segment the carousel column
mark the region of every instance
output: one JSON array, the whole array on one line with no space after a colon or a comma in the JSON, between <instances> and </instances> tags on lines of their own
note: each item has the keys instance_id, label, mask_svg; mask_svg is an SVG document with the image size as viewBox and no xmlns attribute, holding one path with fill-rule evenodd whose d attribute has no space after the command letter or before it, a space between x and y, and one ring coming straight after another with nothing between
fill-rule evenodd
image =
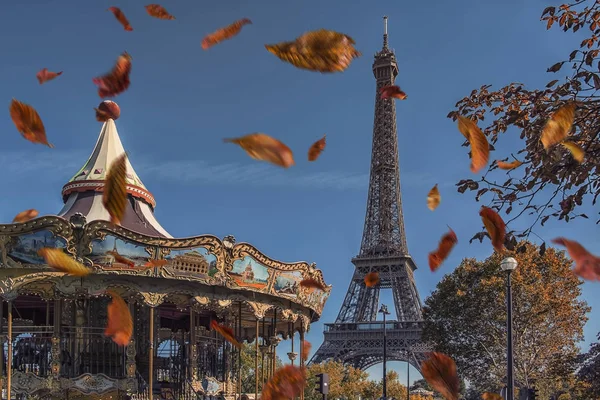
<instances>
[{"instance_id":1,"label":"carousel column","mask_svg":"<svg viewBox=\"0 0 600 400\"><path fill-rule=\"evenodd\" d=\"M12 301L8 301L7 330L8 351L7 360L7 399L11 399L12 372L12 358L13 352L12 345L13 347L12 338L12 322L13 324L12 315Z\"/></svg>"},{"instance_id":2,"label":"carousel column","mask_svg":"<svg viewBox=\"0 0 600 400\"><path fill-rule=\"evenodd\" d=\"M272 335L273 335L270 339L270 343L272 347L272 352L271 376L274 376L276 369L276 360L277 358L276 353L276 349L281 340L277 335L277 311L275 308L272 322L273 326L272 327Z\"/></svg>"},{"instance_id":3,"label":"carousel column","mask_svg":"<svg viewBox=\"0 0 600 400\"><path fill-rule=\"evenodd\" d=\"M300 332L300 336L299 338L300 340L300 353L301 355L305 353L304 329L302 325ZM300 368L303 369L304 367L305 362L304 357L300 357L299 365L300 363ZM300 400L304 400L304 388L300 393Z\"/></svg>"},{"instance_id":4,"label":"carousel column","mask_svg":"<svg viewBox=\"0 0 600 400\"><path fill-rule=\"evenodd\" d=\"M54 386L55 385L54 389L56 389L60 386L59 379L61 366L60 353L60 334L61 318L62 302L59 298L54 300L53 331L51 341L51 373Z\"/></svg>"},{"instance_id":5,"label":"carousel column","mask_svg":"<svg viewBox=\"0 0 600 400\"><path fill-rule=\"evenodd\" d=\"M149 363L148 382L150 394L149 392L150 398L154 398L153 393L154 364L154 314L155 310L154 307L150 306L149 321Z\"/></svg>"},{"instance_id":6,"label":"carousel column","mask_svg":"<svg viewBox=\"0 0 600 400\"><path fill-rule=\"evenodd\" d=\"M258 374L259 368L258 369L259 363L258 361L259 357L259 320L260 319L256 318L255 333L255 358L254 363L255 379L255 400L259 399L258 398L259 384L259 372Z\"/></svg>"},{"instance_id":7,"label":"carousel column","mask_svg":"<svg viewBox=\"0 0 600 400\"><path fill-rule=\"evenodd\" d=\"M238 382L237 386L238 390L238 393L241 397L242 391L242 365L241 367L242 359L242 352L244 344L242 338L242 304L240 300L238 310L237 326L238 328L238 339L242 343L242 347L238 348L238 361L237 366L238 364L237 372Z\"/></svg>"},{"instance_id":8,"label":"carousel column","mask_svg":"<svg viewBox=\"0 0 600 400\"><path fill-rule=\"evenodd\" d=\"M188 372L191 382L194 383L197 379L197 368L198 362L196 336L196 329L195 323L196 315L194 310L192 306L190 306L190 336L189 367L190 367Z\"/></svg>"},{"instance_id":9,"label":"carousel column","mask_svg":"<svg viewBox=\"0 0 600 400\"><path fill-rule=\"evenodd\" d=\"M2 398L3 387L4 379L3 373L4 373L3 369L4 363L4 337L1 336L4 328L3 323L3 316L4 298L0 302L0 398Z\"/></svg>"},{"instance_id":10,"label":"carousel column","mask_svg":"<svg viewBox=\"0 0 600 400\"><path fill-rule=\"evenodd\" d=\"M134 331L126 350L126 374L127 378L131 379L135 378L136 374L137 366L135 361L136 357L136 342L135 338L137 333L135 330L135 324L134 326ZM131 316L135 315L135 299L132 295L129 299L128 306Z\"/></svg>"}]
</instances>

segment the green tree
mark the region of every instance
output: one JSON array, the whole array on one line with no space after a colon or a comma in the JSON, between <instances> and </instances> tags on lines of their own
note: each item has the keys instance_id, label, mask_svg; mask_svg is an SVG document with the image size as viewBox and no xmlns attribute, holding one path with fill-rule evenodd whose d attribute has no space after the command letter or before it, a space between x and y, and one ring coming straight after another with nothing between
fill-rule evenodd
<instances>
[{"instance_id":1,"label":"green tree","mask_svg":"<svg viewBox=\"0 0 600 400\"><path fill-rule=\"evenodd\" d=\"M583 383L582 392L590 398L600 398L600 332L597 337L598 341L592 344L588 352L581 355L579 359L580 367L578 374L578 379Z\"/></svg>"},{"instance_id":2,"label":"green tree","mask_svg":"<svg viewBox=\"0 0 600 400\"><path fill-rule=\"evenodd\" d=\"M316 374L325 373L329 374L329 392L328 397L333 398L356 399L358 395L362 395L369 382L367 373L351 366L345 366L339 362L331 360L324 363L310 365L307 370L308 378L307 385L305 389L305 400L320 400L321 396L316 389Z\"/></svg>"},{"instance_id":3,"label":"green tree","mask_svg":"<svg viewBox=\"0 0 600 400\"><path fill-rule=\"evenodd\" d=\"M578 213L580 206L590 202L594 205L600 193L600 96L596 93L600 88L600 79L598 63L600 54L600 2L589 0L576 0L569 4L543 9L542 18L547 28L583 33L585 39L563 59L549 68L547 72L567 74L565 81L554 75L544 89L526 89L522 83L512 83L492 92L490 84L477 89L456 104L456 109L447 115L454 120L460 113L478 122L491 143L495 145L504 134L520 135L522 145L509 154L498 154L494 158L512 161L516 158L525 164L509 172L497 170L496 163L490 163L488 172L478 181L468 178L457 183L459 193L467 190L486 203L492 202L494 208L503 210L512 217L508 223L526 213L537 215L533 223L521 235L526 236L539 221L542 225L550 218L567 221L578 217L589 218L584 214ZM563 146L554 146L546 153L539 139L544 125L553 112L570 100L578 100L575 125L569 140L574 141L586 151L586 160L578 164Z\"/></svg>"},{"instance_id":4,"label":"green tree","mask_svg":"<svg viewBox=\"0 0 600 400\"><path fill-rule=\"evenodd\" d=\"M241 374L242 378L242 392L252 394L255 392L255 344L254 343L243 343L242 348ZM263 374L262 357L259 352L259 363L258 367L259 385L259 395L262 390L262 378ZM276 368L280 368L283 364L282 360L277 355L276 360ZM265 365L268 369L268 366L265 359ZM237 364L237 355L235 361Z\"/></svg>"},{"instance_id":5,"label":"green tree","mask_svg":"<svg viewBox=\"0 0 600 400\"><path fill-rule=\"evenodd\" d=\"M517 387L530 386L533 381L539 386L544 384L550 386L566 372L562 360L570 360L577 352L576 343L583 338L583 327L587 319L586 314L590 309L585 302L579 300L581 282L571 271L571 261L565 257L564 252L550 248L541 255L538 247L528 242L520 242L525 252L512 255L518 260L519 266L512 274L514 331L515 381ZM497 392L504 386L506 365L506 335L505 276L500 269L500 261L505 256L495 253L483 262L466 258L452 273L445 276L425 303L424 312L425 325L424 337L436 344L437 350L447 354L456 361L461 378L468 380L477 392Z\"/></svg>"},{"instance_id":6,"label":"green tree","mask_svg":"<svg viewBox=\"0 0 600 400\"><path fill-rule=\"evenodd\" d=\"M397 400L402 400L406 399L407 395L407 391L406 386L400 383L399 376L397 372L392 370L387 372L387 398L394 398Z\"/></svg>"}]
</instances>

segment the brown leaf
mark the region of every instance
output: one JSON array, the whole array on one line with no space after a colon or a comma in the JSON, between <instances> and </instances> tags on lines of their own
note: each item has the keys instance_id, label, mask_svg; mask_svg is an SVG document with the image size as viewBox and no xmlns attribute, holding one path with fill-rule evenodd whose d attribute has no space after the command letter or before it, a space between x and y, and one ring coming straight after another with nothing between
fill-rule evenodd
<instances>
[{"instance_id":1,"label":"brown leaf","mask_svg":"<svg viewBox=\"0 0 600 400\"><path fill-rule=\"evenodd\" d=\"M22 212L21 212L15 216L12 222L15 223L22 223L30 220L36 218L39 214L37 210L33 209L29 209Z\"/></svg>"},{"instance_id":2,"label":"brown leaf","mask_svg":"<svg viewBox=\"0 0 600 400\"><path fill-rule=\"evenodd\" d=\"M48 142L44 125L39 115L35 109L29 105L21 102L13 98L9 109L11 118L17 129L26 140L36 144L43 144L51 148L55 147Z\"/></svg>"},{"instance_id":3,"label":"brown leaf","mask_svg":"<svg viewBox=\"0 0 600 400\"><path fill-rule=\"evenodd\" d=\"M164 266L168 264L168 260L162 259L156 260L158 259L153 259L151 260L150 260L144 264L144 267L152 268L156 267L160 267Z\"/></svg>"},{"instance_id":4,"label":"brown leaf","mask_svg":"<svg viewBox=\"0 0 600 400\"><path fill-rule=\"evenodd\" d=\"M421 371L423 378L437 391L447 400L459 400L460 382L457 373L456 363L449 357L441 353L432 352L428 360L422 362Z\"/></svg>"},{"instance_id":5,"label":"brown leaf","mask_svg":"<svg viewBox=\"0 0 600 400\"><path fill-rule=\"evenodd\" d=\"M124 153L113 161L109 168L103 191L103 196L102 201L104 206L110 215L112 223L119 225L125 213L127 200L126 175L126 166L127 154Z\"/></svg>"},{"instance_id":6,"label":"brown leaf","mask_svg":"<svg viewBox=\"0 0 600 400\"><path fill-rule=\"evenodd\" d=\"M229 142L239 145L253 159L269 162L284 168L288 168L295 164L293 158L293 154L289 147L280 141L269 136L263 133L252 133L238 138L224 139L224 142Z\"/></svg>"},{"instance_id":7,"label":"brown leaf","mask_svg":"<svg viewBox=\"0 0 600 400\"><path fill-rule=\"evenodd\" d=\"M308 161L312 162L316 160L320 155L325 148L326 144L326 135L323 136L323 137L311 145L308 152Z\"/></svg>"},{"instance_id":8,"label":"brown leaf","mask_svg":"<svg viewBox=\"0 0 600 400\"><path fill-rule=\"evenodd\" d=\"M49 267L53 268L61 272L63 272L69 275L81 277L89 275L92 271L74 259L59 248L43 248L37 251L39 255L44 258Z\"/></svg>"},{"instance_id":9,"label":"brown leaf","mask_svg":"<svg viewBox=\"0 0 600 400\"><path fill-rule=\"evenodd\" d=\"M380 281L379 273L377 272L370 272L365 275L364 280L366 286L370 288L376 286Z\"/></svg>"},{"instance_id":10,"label":"brown leaf","mask_svg":"<svg viewBox=\"0 0 600 400\"><path fill-rule=\"evenodd\" d=\"M103 76L94 78L93 83L98 86L98 93L101 98L109 97L113 97L127 90L130 85L130 81L129 77L132 66L131 62L132 58L127 52L123 52L117 60L115 65L111 71Z\"/></svg>"},{"instance_id":11,"label":"brown leaf","mask_svg":"<svg viewBox=\"0 0 600 400\"><path fill-rule=\"evenodd\" d=\"M557 72L561 69L564 62L559 62L555 64L546 70L548 71L546 72Z\"/></svg>"},{"instance_id":12,"label":"brown leaf","mask_svg":"<svg viewBox=\"0 0 600 400\"><path fill-rule=\"evenodd\" d=\"M261 400L278 400L293 399L299 396L305 387L306 385L306 369L291 365L285 365L285 366L277 370L268 382L264 385L262 393L260 397Z\"/></svg>"},{"instance_id":13,"label":"brown leaf","mask_svg":"<svg viewBox=\"0 0 600 400\"><path fill-rule=\"evenodd\" d=\"M128 20L124 14L120 9L120 8L112 6L114 7L108 7L107 11L111 11L115 17L122 25L126 31L133 31L133 29L130 24Z\"/></svg>"},{"instance_id":14,"label":"brown leaf","mask_svg":"<svg viewBox=\"0 0 600 400\"><path fill-rule=\"evenodd\" d=\"M324 291L326 290L325 286L320 282L315 279L310 278L308 279L304 279L298 284L302 287L309 288L315 288Z\"/></svg>"},{"instance_id":15,"label":"brown leaf","mask_svg":"<svg viewBox=\"0 0 600 400\"><path fill-rule=\"evenodd\" d=\"M36 75L40 85L48 81L52 80L61 75L62 75L63 71L58 72L54 72L48 71L47 67L42 69Z\"/></svg>"},{"instance_id":16,"label":"brown leaf","mask_svg":"<svg viewBox=\"0 0 600 400\"><path fill-rule=\"evenodd\" d=\"M123 264L129 267L130 268L134 268L135 266L135 262L125 257L121 256L118 252L114 251L111 250L106 252L107 254L112 255L117 263Z\"/></svg>"},{"instance_id":17,"label":"brown leaf","mask_svg":"<svg viewBox=\"0 0 600 400\"><path fill-rule=\"evenodd\" d=\"M504 400L502 396L498 394L489 392L486 392L482 394L482 399L485 400Z\"/></svg>"},{"instance_id":18,"label":"brown leaf","mask_svg":"<svg viewBox=\"0 0 600 400\"><path fill-rule=\"evenodd\" d=\"M428 258L430 269L433 272L437 270L449 255L451 251L458 241L457 237L455 233L452 229L449 229L449 232L444 235L439 242L437 250L429 253Z\"/></svg>"},{"instance_id":19,"label":"brown leaf","mask_svg":"<svg viewBox=\"0 0 600 400\"><path fill-rule=\"evenodd\" d=\"M312 346L310 345L312 344L305 340L303 342L301 357L302 360L307 361Z\"/></svg>"},{"instance_id":20,"label":"brown leaf","mask_svg":"<svg viewBox=\"0 0 600 400\"><path fill-rule=\"evenodd\" d=\"M151 4L145 6L147 13L152 17L165 20L175 20L175 17L168 13L166 9L160 5L158 4Z\"/></svg>"},{"instance_id":21,"label":"brown leaf","mask_svg":"<svg viewBox=\"0 0 600 400\"><path fill-rule=\"evenodd\" d=\"M504 222L498 213L492 209L484 206L482 206L479 214L481 217L485 227L491 239L493 247L496 251L501 252L504 250L504 244L506 233L506 226Z\"/></svg>"},{"instance_id":22,"label":"brown leaf","mask_svg":"<svg viewBox=\"0 0 600 400\"><path fill-rule=\"evenodd\" d=\"M561 237L552 240L553 243L566 247L569 255L573 260L575 264L574 273L584 279L592 281L600 280L600 258L592 254L588 251L580 244L578 242L569 240Z\"/></svg>"},{"instance_id":23,"label":"brown leaf","mask_svg":"<svg viewBox=\"0 0 600 400\"><path fill-rule=\"evenodd\" d=\"M211 329L215 330L217 332L221 335L229 342L237 348L240 349L242 345L241 344L241 343L236 340L233 330L229 327L218 324L215 320L211 320Z\"/></svg>"},{"instance_id":24,"label":"brown leaf","mask_svg":"<svg viewBox=\"0 0 600 400\"><path fill-rule=\"evenodd\" d=\"M428 192L427 200L427 204L428 208L432 211L436 209L439 205L441 201L441 196L438 189L438 185L436 183L433 188Z\"/></svg>"},{"instance_id":25,"label":"brown leaf","mask_svg":"<svg viewBox=\"0 0 600 400\"><path fill-rule=\"evenodd\" d=\"M133 331L133 321L131 313L128 306L122 298L116 293L110 290L106 293L112 296L112 301L107 308L107 312L108 316L107 321L107 325L105 331L105 336L113 337L111 338L117 345L124 346L129 344Z\"/></svg>"},{"instance_id":26,"label":"brown leaf","mask_svg":"<svg viewBox=\"0 0 600 400\"><path fill-rule=\"evenodd\" d=\"M265 45L266 49L280 59L293 65L298 68L324 73L328 73L341 72L348 68L353 59L362 55L354 47L355 42L350 36L330 30L321 29L321 30L307 32L293 41L280 43L272 45Z\"/></svg>"},{"instance_id":27,"label":"brown leaf","mask_svg":"<svg viewBox=\"0 0 600 400\"><path fill-rule=\"evenodd\" d=\"M541 134L541 141L545 150L547 150L554 145L564 140L567 136L572 127L574 120L576 106L574 101L563 106L556 111L547 122Z\"/></svg>"},{"instance_id":28,"label":"brown leaf","mask_svg":"<svg viewBox=\"0 0 600 400\"><path fill-rule=\"evenodd\" d=\"M223 28L221 28L214 32L204 37L201 44L202 48L206 50L215 45L225 40L231 39L233 37L239 34L243 26L249 24L253 24L251 20L247 18L243 18Z\"/></svg>"},{"instance_id":29,"label":"brown leaf","mask_svg":"<svg viewBox=\"0 0 600 400\"><path fill-rule=\"evenodd\" d=\"M469 142L471 146L471 171L475 173L479 172L482 168L486 166L489 160L489 155L490 151L487 139L479 127L471 119L458 115L458 129Z\"/></svg>"},{"instance_id":30,"label":"brown leaf","mask_svg":"<svg viewBox=\"0 0 600 400\"><path fill-rule=\"evenodd\" d=\"M400 100L404 100L408 97L407 96L405 92L401 90L399 86L385 86L380 89L381 97L381 99L395 98Z\"/></svg>"},{"instance_id":31,"label":"brown leaf","mask_svg":"<svg viewBox=\"0 0 600 400\"><path fill-rule=\"evenodd\" d=\"M523 164L520 160L515 160L511 162L507 162L501 161L497 160L499 161L496 161L498 168L499 168L503 170L511 170L516 168L522 165Z\"/></svg>"},{"instance_id":32,"label":"brown leaf","mask_svg":"<svg viewBox=\"0 0 600 400\"><path fill-rule=\"evenodd\" d=\"M560 144L566 148L572 155L575 160L579 163L582 163L585 157L585 152L580 146L575 143L571 141L564 141L560 143Z\"/></svg>"}]
</instances>

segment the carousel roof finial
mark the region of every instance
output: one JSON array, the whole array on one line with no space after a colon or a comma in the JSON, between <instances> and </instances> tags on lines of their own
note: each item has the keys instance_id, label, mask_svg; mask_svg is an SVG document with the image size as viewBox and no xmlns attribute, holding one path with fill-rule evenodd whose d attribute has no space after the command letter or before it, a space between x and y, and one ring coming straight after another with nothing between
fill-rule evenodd
<instances>
[{"instance_id":1,"label":"carousel roof finial","mask_svg":"<svg viewBox=\"0 0 600 400\"><path fill-rule=\"evenodd\" d=\"M110 216L102 204L102 195L108 171L113 161L125 152L116 127L114 120L120 116L120 110L117 104L111 101L103 101L96 110L96 116L99 121L104 121L101 131L94 149L84 166L75 174L63 188L62 193L65 205L58 215L67 219L72 215L78 212L83 214L89 222L96 220L110 220ZM126 165L126 181L128 194L135 202L128 202L128 207L125 218L121 225L127 229L152 236L172 237L160 225L154 217L153 210L156 204L153 196L147 189L127 158Z\"/></svg>"}]
</instances>

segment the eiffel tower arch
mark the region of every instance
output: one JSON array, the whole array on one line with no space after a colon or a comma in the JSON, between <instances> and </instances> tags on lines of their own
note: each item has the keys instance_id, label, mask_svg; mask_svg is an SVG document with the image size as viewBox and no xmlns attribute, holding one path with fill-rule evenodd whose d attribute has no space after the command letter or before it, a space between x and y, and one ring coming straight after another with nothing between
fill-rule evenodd
<instances>
[{"instance_id":1,"label":"eiffel tower arch","mask_svg":"<svg viewBox=\"0 0 600 400\"><path fill-rule=\"evenodd\" d=\"M418 268L408 252L403 219L398 154L395 99L381 99L380 88L394 84L398 71L397 61L393 50L388 47L387 17L384 17L383 49L374 56L373 71L376 81L376 92L370 176L365 222L359 255L352 259L355 269L344 301L335 322L325 325L324 341L312 358L309 363L318 363L331 359L337 360L360 369L366 369L383 361L383 322L377 320L380 289L391 289L398 321L386 321L387 341L387 361L407 361L420 371L421 363L433 348L422 340L422 306L415 283L414 271ZM376 287L365 287L364 276L370 272L379 272L380 282Z\"/></svg>"}]
</instances>

